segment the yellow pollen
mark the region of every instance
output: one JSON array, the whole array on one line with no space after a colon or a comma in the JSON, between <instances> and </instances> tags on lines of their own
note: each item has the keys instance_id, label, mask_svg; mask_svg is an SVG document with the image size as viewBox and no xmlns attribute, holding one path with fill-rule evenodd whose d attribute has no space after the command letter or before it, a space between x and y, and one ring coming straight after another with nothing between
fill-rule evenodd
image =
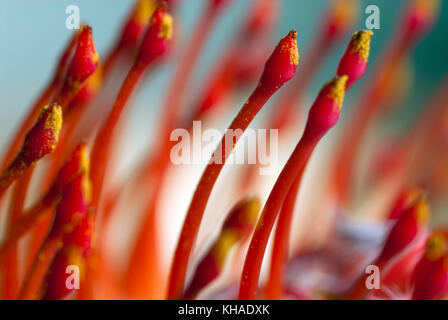
<instances>
[{"instance_id":1,"label":"yellow pollen","mask_svg":"<svg viewBox=\"0 0 448 320\"><path fill-rule=\"evenodd\" d=\"M219 238L213 247L212 252L213 255L216 260L218 266L222 267L229 252L230 248L239 240L238 233L234 230L230 229L226 229L222 231L222 232Z\"/></svg>"},{"instance_id":2,"label":"yellow pollen","mask_svg":"<svg viewBox=\"0 0 448 320\"><path fill-rule=\"evenodd\" d=\"M134 20L138 23L144 25L146 25L155 10L156 4L154 0L139 0L135 9L134 14Z\"/></svg>"},{"instance_id":3,"label":"yellow pollen","mask_svg":"<svg viewBox=\"0 0 448 320\"><path fill-rule=\"evenodd\" d=\"M62 108L58 105L54 104L49 108L52 108L49 115L44 124L44 129L47 130L51 130L53 133L56 140L57 142L59 135L60 131L62 127ZM46 109L42 111L44 112L50 107L46 107Z\"/></svg>"},{"instance_id":4,"label":"yellow pollen","mask_svg":"<svg viewBox=\"0 0 448 320\"><path fill-rule=\"evenodd\" d=\"M244 209L244 219L251 224L255 224L256 223L261 204L260 205L260 201L256 196L255 198L249 199L245 205L243 211Z\"/></svg>"},{"instance_id":5,"label":"yellow pollen","mask_svg":"<svg viewBox=\"0 0 448 320\"><path fill-rule=\"evenodd\" d=\"M423 196L421 200L416 204L415 211L414 213L418 223L423 224L427 222L429 218L430 212L429 206L427 200L426 201L426 197Z\"/></svg>"},{"instance_id":6,"label":"yellow pollen","mask_svg":"<svg viewBox=\"0 0 448 320\"><path fill-rule=\"evenodd\" d=\"M87 146L88 145L84 144L81 146L80 157L80 171L84 171L88 176L89 173L90 163L90 159L88 153Z\"/></svg>"},{"instance_id":7,"label":"yellow pollen","mask_svg":"<svg viewBox=\"0 0 448 320\"><path fill-rule=\"evenodd\" d=\"M282 41L281 53L284 53L289 55L290 59L290 64L293 65L297 66L299 63L299 54L297 46L297 42L296 37L297 37L297 33L295 30L291 30L288 34ZM290 40L286 39L289 38Z\"/></svg>"},{"instance_id":8,"label":"yellow pollen","mask_svg":"<svg viewBox=\"0 0 448 320\"><path fill-rule=\"evenodd\" d=\"M444 255L446 251L447 247L447 240L443 233L441 233L437 232L432 235L427 242L425 253L426 258L427 258L432 261L436 261Z\"/></svg>"},{"instance_id":9,"label":"yellow pollen","mask_svg":"<svg viewBox=\"0 0 448 320\"><path fill-rule=\"evenodd\" d=\"M72 221L66 224L62 227L63 232L68 234L72 232L76 226L77 225L73 222L75 221ZM62 242L61 243L62 245Z\"/></svg>"},{"instance_id":10,"label":"yellow pollen","mask_svg":"<svg viewBox=\"0 0 448 320\"><path fill-rule=\"evenodd\" d=\"M94 52L92 56L92 61L95 65L96 64L99 62L99 56L97 52L94 44L92 42L92 45Z\"/></svg>"},{"instance_id":11,"label":"yellow pollen","mask_svg":"<svg viewBox=\"0 0 448 320\"><path fill-rule=\"evenodd\" d=\"M346 83L348 79L348 75L343 75L339 77L336 77L328 83L327 82L326 88L328 89L329 93L328 92L328 97L334 100L337 107L339 110L342 106L342 105L345 93Z\"/></svg>"},{"instance_id":12,"label":"yellow pollen","mask_svg":"<svg viewBox=\"0 0 448 320\"><path fill-rule=\"evenodd\" d=\"M370 43L371 37L373 34L373 32L369 30L362 30L355 33L352 38L352 48L351 53L355 53L358 52L360 60L367 62L368 60L370 49Z\"/></svg>"},{"instance_id":13,"label":"yellow pollen","mask_svg":"<svg viewBox=\"0 0 448 320\"><path fill-rule=\"evenodd\" d=\"M172 37L172 31L173 21L172 17L168 14L164 14L164 16L160 27L160 31L158 35L159 38L171 39Z\"/></svg>"},{"instance_id":14,"label":"yellow pollen","mask_svg":"<svg viewBox=\"0 0 448 320\"><path fill-rule=\"evenodd\" d=\"M440 0L415 0L414 4L414 8L419 12L420 12L429 16L433 16L440 6Z\"/></svg>"},{"instance_id":15,"label":"yellow pollen","mask_svg":"<svg viewBox=\"0 0 448 320\"><path fill-rule=\"evenodd\" d=\"M86 80L86 84L85 84L91 92L97 92L101 85L102 81L102 67L100 64L96 69L94 73Z\"/></svg>"},{"instance_id":16,"label":"yellow pollen","mask_svg":"<svg viewBox=\"0 0 448 320\"><path fill-rule=\"evenodd\" d=\"M91 182L88 175L88 172L84 172L82 176L82 184L81 186L84 198L84 200L86 203L90 203L92 195L92 187Z\"/></svg>"},{"instance_id":17,"label":"yellow pollen","mask_svg":"<svg viewBox=\"0 0 448 320\"><path fill-rule=\"evenodd\" d=\"M352 25L356 19L358 10L357 0L337 0L333 2L332 12L333 18L336 23L344 28Z\"/></svg>"}]
</instances>

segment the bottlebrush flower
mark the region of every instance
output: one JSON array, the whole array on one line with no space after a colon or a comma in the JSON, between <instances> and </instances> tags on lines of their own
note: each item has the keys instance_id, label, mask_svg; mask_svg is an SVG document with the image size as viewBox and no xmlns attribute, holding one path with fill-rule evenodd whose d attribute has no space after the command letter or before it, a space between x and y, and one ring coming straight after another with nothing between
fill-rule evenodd
<instances>
[{"instance_id":1,"label":"bottlebrush flower","mask_svg":"<svg viewBox=\"0 0 448 320\"><path fill-rule=\"evenodd\" d=\"M225 221L221 229L219 236L211 247L207 254L203 258L196 268L193 278L183 297L187 299L192 299L196 297L200 290L217 278L221 273L225 262L231 248L238 242L249 236L256 222L260 206L259 200L255 198L249 198L239 202L232 208Z\"/></svg>"},{"instance_id":2,"label":"bottlebrush flower","mask_svg":"<svg viewBox=\"0 0 448 320\"><path fill-rule=\"evenodd\" d=\"M448 292L448 240L444 234L440 233L435 233L428 239L425 252L423 256L416 266L412 278L412 284L413 292L412 299L420 300L439 299L444 297Z\"/></svg>"},{"instance_id":3,"label":"bottlebrush flower","mask_svg":"<svg viewBox=\"0 0 448 320\"><path fill-rule=\"evenodd\" d=\"M238 139L234 142L232 146L228 146L226 142L226 137L224 135L214 154L219 155L217 160L213 161L208 165L203 174L191 202L181 233L175 253L171 269L168 296L169 299L176 299L180 297L182 293L190 255L194 245L204 211L208 201L211 192L220 172L225 164L225 161L232 151ZM297 33L293 30L280 41L267 61L262 75L257 87L230 126L226 134L237 129L244 131L270 97L294 75L297 66L299 62L299 56L296 39Z\"/></svg>"},{"instance_id":4,"label":"bottlebrush flower","mask_svg":"<svg viewBox=\"0 0 448 320\"><path fill-rule=\"evenodd\" d=\"M16 157L8 167L0 176L0 197L6 189L28 169L44 156L50 153L55 149L58 142L60 132L62 125L62 108L58 105L54 104L43 108L40 116L33 127L27 133L21 149Z\"/></svg>"},{"instance_id":5,"label":"bottlebrush flower","mask_svg":"<svg viewBox=\"0 0 448 320\"><path fill-rule=\"evenodd\" d=\"M311 108L308 115L308 119L303 135L279 176L267 200L259 220L248 251L245 262L240 285L239 299L255 299L257 294L257 288L261 266L270 234L281 207L293 183L296 176L304 167L307 161L318 142L329 129L335 125L339 117L345 92L346 83L348 78L345 75L341 77L336 77L323 87Z\"/></svg>"},{"instance_id":6,"label":"bottlebrush flower","mask_svg":"<svg viewBox=\"0 0 448 320\"><path fill-rule=\"evenodd\" d=\"M223 39L220 31L214 40L214 27L231 0L211 0L206 2L191 34L181 27L172 35L174 1L135 0L101 66L89 26L71 33L71 39L55 61L55 69L8 145L0 165L1 242L0 247L1 299L48 299L196 299L264 298L271 299L448 299L448 230L443 212L447 181L447 137L446 87L423 112L405 112L416 119L410 124L400 119L399 131L390 129L394 118L384 122L389 130L369 130L369 144L361 141L374 121L384 121L385 111L395 111L408 95L425 96L424 85L409 91L413 78L409 68L415 58L411 50L436 21L440 0L408 0L396 27L385 31L391 38L353 110L344 133L321 145L320 141L339 120L343 96L366 71L372 31L362 30L349 37L358 12L363 10L356 0L330 0L301 64L301 71L291 83L299 61L295 31L291 31L272 52L270 42L280 15L279 7L289 10L291 5L279 0L252 0L235 27L231 42L218 44L224 50L212 60L208 60L216 50L204 50L208 41ZM151 67L153 71L165 57L175 69L167 83L156 131L149 132L155 146L143 158L142 166L130 173L127 160L134 160L135 141L121 149L117 135L138 83ZM173 166L170 160L175 143L169 139L179 127L190 128L191 120L201 120L206 128L219 128L231 109L233 99L254 83L254 91L233 120L198 181L188 187L196 170L190 165ZM345 37L348 42L333 79L322 88L310 110L301 138L278 177L257 177L257 170L268 160L271 169L290 147L289 133L303 129L297 119L316 75L327 73L323 63ZM252 132L245 132L260 110L287 81L288 85L267 118L266 129L279 129L279 142L271 132L257 131L257 148L252 148ZM257 152L257 165L252 165L253 153L245 154L248 166L223 169L242 135L249 138L246 152ZM368 289L368 269L362 269L369 263L380 268L380 289ZM264 255L275 223L277 227L273 236L266 283L259 282ZM429 77L416 74L431 87L439 76L431 64L422 69L425 59L418 60L416 71L429 70ZM442 70L440 51L429 42L424 43L438 69ZM437 210L429 225L437 231L428 237L426 225L429 203ZM208 67L210 76L200 79L195 76L205 61L212 61ZM226 218L219 215L229 203L237 203ZM268 197L258 221L257 213L264 196ZM380 145L386 146L379 161L375 155ZM79 267L80 290L76 286L77 271L67 266ZM193 162L200 157L193 141ZM87 153L87 144L92 144L92 162ZM184 218L179 238L176 229ZM333 141L343 143L332 148ZM192 102L193 110L184 109ZM92 245L97 236L99 246ZM313 153L319 143L319 153Z\"/></svg>"}]
</instances>

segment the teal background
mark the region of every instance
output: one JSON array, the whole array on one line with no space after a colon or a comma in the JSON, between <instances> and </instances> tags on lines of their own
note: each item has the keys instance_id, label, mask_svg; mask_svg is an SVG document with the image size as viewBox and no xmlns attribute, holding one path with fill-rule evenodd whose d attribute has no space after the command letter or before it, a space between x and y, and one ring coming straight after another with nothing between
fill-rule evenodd
<instances>
[{"instance_id":1,"label":"teal background","mask_svg":"<svg viewBox=\"0 0 448 320\"><path fill-rule=\"evenodd\" d=\"M85 21L93 27L95 39L100 56L104 56L114 39L133 2L129 0L0 0L0 148L4 147L6 140L12 133L26 110L44 86L53 72L54 62L70 35L70 31L65 28L65 8L71 4L79 5L81 13L81 21ZM406 108L397 115L398 120L413 114L410 110L416 110L422 107L425 101L442 78L448 66L447 58L448 54L448 1L442 1L442 11L433 32L422 41L412 54L416 82L410 95L405 102ZM273 45L292 28L298 29L299 50L303 56L317 32L329 0L283 0L281 18L277 27L277 39L272 39ZM238 21L244 16L249 0L234 0L228 10L221 16L198 66L190 92L194 95L200 87L202 79L214 62L238 26ZM132 113L132 117L136 130L153 125L155 121L158 102L162 99L165 86L175 65L172 61L146 81L136 98ZM360 20L354 29L365 28L364 22L367 16L364 11L368 4L377 4L381 11L381 30L376 30L372 43L370 68L365 78L370 74L383 47L399 21L399 10L407 0L366 0L361 2ZM183 40L187 40L193 26L199 16L206 0L178 0L180 5L178 12ZM309 90L309 95L314 96L319 87L334 74L338 59L346 44L345 42L333 50Z\"/></svg>"}]
</instances>

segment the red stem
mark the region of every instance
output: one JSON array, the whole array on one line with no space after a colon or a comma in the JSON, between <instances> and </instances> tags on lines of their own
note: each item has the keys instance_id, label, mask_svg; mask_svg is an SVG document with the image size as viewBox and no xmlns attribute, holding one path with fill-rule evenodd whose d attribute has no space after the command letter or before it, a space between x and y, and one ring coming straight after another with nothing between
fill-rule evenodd
<instances>
[{"instance_id":1,"label":"red stem","mask_svg":"<svg viewBox=\"0 0 448 320\"><path fill-rule=\"evenodd\" d=\"M175 127L185 99L187 85L190 81L191 75L200 53L211 30L218 13L217 9L211 9L205 11L194 31L188 49L180 63L179 67L174 76L168 89L164 104L159 132L158 136L161 137L156 141L160 144L156 146L156 150L155 154L160 154L160 151L164 149L166 144L170 144L169 137L170 133ZM160 160L150 155L143 166L142 174L141 176L143 181L147 180L153 173L154 164Z\"/></svg>"},{"instance_id":2,"label":"red stem","mask_svg":"<svg viewBox=\"0 0 448 320\"><path fill-rule=\"evenodd\" d=\"M367 294L369 290L366 285L366 280L370 275L371 274L362 272L363 275L359 277L350 289L348 294L344 297L344 299L349 300L362 300ZM378 267L381 272L385 266L385 262L381 261L378 258L376 262L375 260L372 264Z\"/></svg>"},{"instance_id":3,"label":"red stem","mask_svg":"<svg viewBox=\"0 0 448 320\"><path fill-rule=\"evenodd\" d=\"M127 101L132 93L139 80L143 74L146 66L140 63L135 63L130 70L127 75L120 90L110 114L97 136L92 151L91 162L92 168L91 172L92 186L92 206L96 208L98 206L101 194L105 173L109 160L111 149L111 144L114 132Z\"/></svg>"},{"instance_id":4,"label":"red stem","mask_svg":"<svg viewBox=\"0 0 448 320\"><path fill-rule=\"evenodd\" d=\"M25 300L29 300L38 299L41 289L42 282L49 267L56 253L60 246L62 240L62 236L52 236L45 241L39 251L38 257L35 260L31 272L28 273L28 277L25 281L21 290L19 297L19 299Z\"/></svg>"},{"instance_id":5,"label":"red stem","mask_svg":"<svg viewBox=\"0 0 448 320\"><path fill-rule=\"evenodd\" d=\"M15 226L12 226L10 234L6 238L2 243L0 247L0 263L4 260L7 254L13 247L22 236L31 230L35 226L42 215L46 212L45 209L48 209L48 206L41 201L40 201L31 209L23 214L20 220L16 221Z\"/></svg>"},{"instance_id":6,"label":"red stem","mask_svg":"<svg viewBox=\"0 0 448 320\"><path fill-rule=\"evenodd\" d=\"M12 299L16 299L19 291L19 283L18 245L16 242L11 248L5 262L3 275L4 279L3 286L3 298L7 300ZM8 227L9 231L20 219L22 214L27 192L27 187L31 178L33 169L26 172L16 183L11 201L11 206Z\"/></svg>"},{"instance_id":7,"label":"red stem","mask_svg":"<svg viewBox=\"0 0 448 320\"><path fill-rule=\"evenodd\" d=\"M262 263L268 240L279 211L298 173L304 169L307 160L311 154L320 138L313 138L306 129L304 134L285 166L277 180L269 196L262 213L251 241L246 258L242 275L239 295L239 299L255 299L256 297L258 282Z\"/></svg>"},{"instance_id":8,"label":"red stem","mask_svg":"<svg viewBox=\"0 0 448 320\"><path fill-rule=\"evenodd\" d=\"M215 154L220 153L221 159L208 164L199 182L187 213L175 253L171 269L169 284L168 299L176 299L181 296L185 280L186 273L191 252L195 242L204 211L214 185L226 161L238 140L238 136L232 145L226 147L226 139L229 140L232 136L231 131L227 131L217 148ZM235 130L240 129L244 131L256 115L272 94L258 86L230 126L229 130Z\"/></svg>"},{"instance_id":9,"label":"red stem","mask_svg":"<svg viewBox=\"0 0 448 320\"><path fill-rule=\"evenodd\" d=\"M276 300L281 299L284 291L283 285L285 270L285 264L288 257L289 247L289 243L293 213L296 200L302 178L306 165L300 171L294 181L285 199L280 212L275 233L270 266L270 270L267 284L265 290L265 298L269 300Z\"/></svg>"},{"instance_id":10,"label":"red stem","mask_svg":"<svg viewBox=\"0 0 448 320\"><path fill-rule=\"evenodd\" d=\"M308 87L322 62L330 51L332 42L330 43L326 43L321 39L313 44L308 55L305 56L310 60L301 63L301 76L293 79L288 88L280 98L280 102L276 103L276 108L272 108L272 113L268 120L269 122L267 128L270 129L281 129L291 124L295 123L295 118L290 116L298 113L296 110L299 106L300 101L303 97L303 94Z\"/></svg>"}]
</instances>

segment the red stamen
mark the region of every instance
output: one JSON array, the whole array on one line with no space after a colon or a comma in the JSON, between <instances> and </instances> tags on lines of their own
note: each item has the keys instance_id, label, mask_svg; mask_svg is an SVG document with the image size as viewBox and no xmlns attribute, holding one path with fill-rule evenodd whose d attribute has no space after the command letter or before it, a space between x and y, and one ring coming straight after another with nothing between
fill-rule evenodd
<instances>
[{"instance_id":1,"label":"red stamen","mask_svg":"<svg viewBox=\"0 0 448 320\"><path fill-rule=\"evenodd\" d=\"M220 155L219 160L208 164L201 178L190 205L179 239L171 269L168 296L169 299L176 299L180 297L182 293L190 255L193 248L205 208L214 185L226 161L238 139L230 146L226 146L226 139L229 140L227 136L237 129L244 131L259 111L272 95L282 86L293 77L298 64L299 56L297 48L296 38L297 32L291 31L287 36L282 39L275 49L273 53L266 63L265 68L258 85L231 125L215 151L215 155Z\"/></svg>"},{"instance_id":2,"label":"red stamen","mask_svg":"<svg viewBox=\"0 0 448 320\"><path fill-rule=\"evenodd\" d=\"M83 84L88 78L88 77L94 73L98 65L99 59L98 55L96 51L95 44L92 35L92 29L88 26L84 26L80 32L76 49L73 55L70 65L69 65L63 86L56 100L64 110L72 99L81 88Z\"/></svg>"},{"instance_id":3,"label":"red stamen","mask_svg":"<svg viewBox=\"0 0 448 320\"><path fill-rule=\"evenodd\" d=\"M51 264L44 282L45 288L43 295L43 299L48 299L55 300L64 298L74 290L66 285L68 275L67 272L67 267L71 265L79 268L80 284L79 289L83 287L86 274L86 266L88 255L89 255L92 243L94 230L94 213L88 213L76 227L72 232L65 235L63 241L63 247L57 254Z\"/></svg>"},{"instance_id":4,"label":"red stamen","mask_svg":"<svg viewBox=\"0 0 448 320\"><path fill-rule=\"evenodd\" d=\"M111 144L114 132L127 101L144 72L151 63L165 52L169 44L172 33L172 18L166 11L165 5L159 5L152 16L150 24L146 32L138 55L122 86L109 115L97 135L94 146L92 150L92 177L93 191L92 206L97 207L99 203L105 173L111 150Z\"/></svg>"},{"instance_id":5,"label":"red stamen","mask_svg":"<svg viewBox=\"0 0 448 320\"><path fill-rule=\"evenodd\" d=\"M26 134L38 117L41 110L49 101L56 92L64 79L66 68L75 47L79 33L78 32L73 34L71 39L60 58L52 79L40 96L31 108L17 132L13 138L11 144L7 147L6 155L0 165L0 170L3 171L12 160L19 150L21 144Z\"/></svg>"},{"instance_id":6,"label":"red stamen","mask_svg":"<svg viewBox=\"0 0 448 320\"><path fill-rule=\"evenodd\" d=\"M198 293L205 287L217 278L221 273L228 255L232 247L238 242L250 235L256 222L260 206L259 199L248 199L241 201L232 208L225 221L221 229L219 236L215 241L206 255L202 259L195 271L194 275L190 284L183 295L183 299L195 299Z\"/></svg>"},{"instance_id":7,"label":"red stamen","mask_svg":"<svg viewBox=\"0 0 448 320\"><path fill-rule=\"evenodd\" d=\"M33 205L30 209L19 215L20 219L16 220L14 224L11 224L10 233L2 243L0 247L0 261L4 260L5 256L23 235L30 231L46 212L60 197L64 188L77 176L82 172L88 172L89 164L89 160L87 152L87 146L85 143L81 143L73 152L70 160L59 171L55 180L44 196Z\"/></svg>"},{"instance_id":8,"label":"red stamen","mask_svg":"<svg viewBox=\"0 0 448 320\"><path fill-rule=\"evenodd\" d=\"M338 147L339 153L335 162L332 191L342 205L347 205L350 185L352 180L352 169L355 165L357 157L358 151L361 145L363 134L370 124L386 105L385 100L389 95L391 84L396 67L400 65L408 52L421 36L426 28L420 28L422 32L414 33L410 37L410 33L406 31L407 26L413 18L414 14L406 14L404 21L400 26L400 30L394 39L392 39L384 57L377 69L376 73L365 91L361 96L353 115L352 125L347 128L343 135L340 146ZM410 12L415 13L420 11L421 6L415 4L422 0L414 0L410 5ZM428 10L431 6L425 6ZM435 10L435 6L430 8Z\"/></svg>"},{"instance_id":9,"label":"red stamen","mask_svg":"<svg viewBox=\"0 0 448 320\"><path fill-rule=\"evenodd\" d=\"M428 239L426 249L424 255L415 267L412 277L412 286L414 290L413 292L412 299L419 300L442 299L448 292L448 241L445 235L441 233L435 233Z\"/></svg>"},{"instance_id":10,"label":"red stamen","mask_svg":"<svg viewBox=\"0 0 448 320\"><path fill-rule=\"evenodd\" d=\"M62 110L60 106L56 105L51 105L43 108L40 116L33 127L28 132L26 135L21 149L16 157L8 167L4 170L0 176L0 198L9 186L16 180L25 173L26 170L35 165L36 162L46 155L50 153L55 149L58 142L59 135L62 125Z\"/></svg>"},{"instance_id":11,"label":"red stamen","mask_svg":"<svg viewBox=\"0 0 448 320\"><path fill-rule=\"evenodd\" d=\"M352 38L338 66L337 75L348 75L347 90L360 78L363 76L366 70L367 66L370 49L370 39L374 32L367 30L363 30L355 33Z\"/></svg>"},{"instance_id":12,"label":"red stamen","mask_svg":"<svg viewBox=\"0 0 448 320\"><path fill-rule=\"evenodd\" d=\"M72 181L65 189L61 200L56 210L56 215L51 229L46 239L42 245L31 269L27 276L21 290L20 299L38 299L41 293L41 288L44 277L51 263L57 252L63 245L63 240L65 235L72 232L75 228L85 216L90 202L91 190L90 182L85 172Z\"/></svg>"},{"instance_id":13,"label":"red stamen","mask_svg":"<svg viewBox=\"0 0 448 320\"><path fill-rule=\"evenodd\" d=\"M397 255L410 245L418 236L424 233L429 214L429 208L425 198L420 198L400 216L390 231L383 248L380 254L372 264L377 266L381 270L391 258ZM364 298L368 291L365 281L369 274L364 274L357 280L348 292L345 298L351 300Z\"/></svg>"},{"instance_id":14,"label":"red stamen","mask_svg":"<svg viewBox=\"0 0 448 320\"><path fill-rule=\"evenodd\" d=\"M245 262L240 285L239 299L256 299L259 276L264 255L270 234L280 209L292 185L297 174L302 171L305 166L307 161L318 142L329 129L335 125L339 117L345 91L345 87L347 80L347 76L335 77L332 81L325 85L319 94L309 112L308 119L303 135L279 176L271 192L259 219L255 232L252 238Z\"/></svg>"}]
</instances>

